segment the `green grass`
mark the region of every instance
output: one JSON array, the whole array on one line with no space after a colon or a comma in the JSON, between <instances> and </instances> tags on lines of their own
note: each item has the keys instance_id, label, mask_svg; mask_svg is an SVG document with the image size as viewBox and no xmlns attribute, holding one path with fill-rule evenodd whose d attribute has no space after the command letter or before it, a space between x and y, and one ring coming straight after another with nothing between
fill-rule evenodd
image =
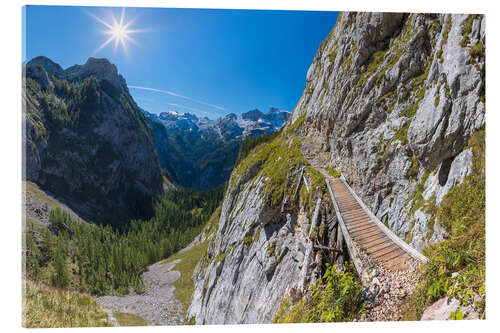
<instances>
[{"instance_id":1,"label":"green grass","mask_svg":"<svg viewBox=\"0 0 500 333\"><path fill-rule=\"evenodd\" d=\"M334 63L335 59L337 55L337 50L335 49L329 53L327 57L328 57L329 61L332 63Z\"/></svg>"},{"instance_id":2,"label":"green grass","mask_svg":"<svg viewBox=\"0 0 500 333\"><path fill-rule=\"evenodd\" d=\"M113 315L117 320L120 326L147 326L147 324L145 320L138 316L133 314L121 312L119 311L113 311Z\"/></svg>"},{"instance_id":3,"label":"green grass","mask_svg":"<svg viewBox=\"0 0 500 333\"><path fill-rule=\"evenodd\" d=\"M470 56L475 59L480 58L484 58L485 56L485 47L483 43L484 42L479 42L470 48L469 51Z\"/></svg>"},{"instance_id":4,"label":"green grass","mask_svg":"<svg viewBox=\"0 0 500 333\"><path fill-rule=\"evenodd\" d=\"M332 177L336 178L340 178L341 176L341 172L340 172L334 168L333 167L329 167L328 169L327 167L327 171Z\"/></svg>"},{"instance_id":5,"label":"green grass","mask_svg":"<svg viewBox=\"0 0 500 333\"><path fill-rule=\"evenodd\" d=\"M377 83L379 84L382 80L384 77L386 72L392 68L398 62L401 57L404 51L399 48L397 46L389 59L385 64L381 71L377 77Z\"/></svg>"},{"instance_id":6,"label":"green grass","mask_svg":"<svg viewBox=\"0 0 500 333\"><path fill-rule=\"evenodd\" d=\"M369 77L371 77L382 64L385 56L387 53L389 49L384 50L378 51L373 54L373 59L370 63L367 68L362 74L355 87L356 88L363 86L367 81Z\"/></svg>"},{"instance_id":7,"label":"green grass","mask_svg":"<svg viewBox=\"0 0 500 333\"><path fill-rule=\"evenodd\" d=\"M233 171L231 179L231 186L234 186L239 178L255 167L259 173L256 174L262 176L265 180L264 194L270 207L276 207L281 203L285 191L291 188L288 183L288 177L291 171L296 169L302 165L308 165L307 161L302 155L300 151L301 145L300 139L296 137L287 140L287 133L294 130L297 123L304 122L302 116L281 135L269 143L265 143L258 146L253 150L249 154Z\"/></svg>"},{"instance_id":8,"label":"green grass","mask_svg":"<svg viewBox=\"0 0 500 333\"><path fill-rule=\"evenodd\" d=\"M295 121L295 122L288 127L286 128L285 133L287 135L292 133L297 129L301 127L304 123L306 119L306 114L304 111Z\"/></svg>"},{"instance_id":9,"label":"green grass","mask_svg":"<svg viewBox=\"0 0 500 333\"><path fill-rule=\"evenodd\" d=\"M23 326L29 328L70 327L85 327L112 326L105 311L96 303L94 298L89 295L51 287L29 280L23 280Z\"/></svg>"},{"instance_id":10,"label":"green grass","mask_svg":"<svg viewBox=\"0 0 500 333\"><path fill-rule=\"evenodd\" d=\"M473 15L468 15L468 16L462 28L462 34L461 47L465 47L469 44L470 40L469 36L471 31L472 31L472 25L474 20L480 16L476 14Z\"/></svg>"},{"instance_id":11,"label":"green grass","mask_svg":"<svg viewBox=\"0 0 500 333\"><path fill-rule=\"evenodd\" d=\"M250 248L251 247L252 247L254 243L258 241L260 236L261 230L260 226L259 228L258 226L253 232L245 236L243 241L246 246Z\"/></svg>"},{"instance_id":12,"label":"green grass","mask_svg":"<svg viewBox=\"0 0 500 333\"><path fill-rule=\"evenodd\" d=\"M381 68L376 80L377 84L380 84L386 73L389 70L397 63L403 54L404 50L404 47L415 34L412 30L412 15L407 20L407 21L401 33L390 48L383 50L376 51L372 56L372 60L360 77L355 87L356 88L364 86L370 77L371 77Z\"/></svg>"},{"instance_id":13,"label":"green grass","mask_svg":"<svg viewBox=\"0 0 500 333\"><path fill-rule=\"evenodd\" d=\"M417 158L415 157L411 157L410 159L411 165L407 172L406 176L410 179L415 179L418 177L419 167L419 163Z\"/></svg>"},{"instance_id":14,"label":"green grass","mask_svg":"<svg viewBox=\"0 0 500 333\"><path fill-rule=\"evenodd\" d=\"M400 116L402 116L406 117L410 119L413 118L416 113L418 109L418 107L421 101L425 95L426 87L425 85L420 86L420 88L415 88L419 86L415 84L413 85L414 89L418 89L419 90L415 90L416 95L416 99L415 102L410 105L401 112Z\"/></svg>"},{"instance_id":15,"label":"green grass","mask_svg":"<svg viewBox=\"0 0 500 333\"><path fill-rule=\"evenodd\" d=\"M281 302L280 307L274 319L274 323L299 323L338 322L351 321L359 316L364 310L359 300L358 294L361 289L361 285L353 269L352 265L347 267L341 272L335 273L336 266L331 266L327 264L327 268L323 278L319 280L311 289L311 296L306 298L304 297L287 297Z\"/></svg>"},{"instance_id":16,"label":"green grass","mask_svg":"<svg viewBox=\"0 0 500 333\"><path fill-rule=\"evenodd\" d=\"M394 138L391 140L394 141L398 140L404 145L405 145L409 142L407 140L407 135L408 129L411 123L409 120L405 122L405 123L395 134ZM390 145L389 143L388 148Z\"/></svg>"},{"instance_id":17,"label":"green grass","mask_svg":"<svg viewBox=\"0 0 500 333\"><path fill-rule=\"evenodd\" d=\"M194 290L194 285L191 279L195 268L197 264L206 252L209 244L208 240L205 241L192 247L192 248L186 251L177 253L163 261L163 263L168 263L178 259L182 261L176 264L173 270L180 272L180 277L173 284L175 288L174 293L175 297L180 301L183 307L183 311L186 312Z\"/></svg>"},{"instance_id":18,"label":"green grass","mask_svg":"<svg viewBox=\"0 0 500 333\"><path fill-rule=\"evenodd\" d=\"M468 143L473 152L473 165L471 174L465 177L461 184L452 188L443 199L439 207L436 207L434 212L436 220L449 232L450 236L444 241L424 251L429 260L422 268L422 274L416 291L411 297L407 305L405 318L409 320L419 320L425 308L437 300L447 295L456 297L463 305L472 303L474 294L485 295L485 158L485 131L481 130L472 135ZM475 305L484 308L485 299ZM459 273L456 277L452 278L452 273Z\"/></svg>"},{"instance_id":19,"label":"green grass","mask_svg":"<svg viewBox=\"0 0 500 333\"><path fill-rule=\"evenodd\" d=\"M348 53L350 54L346 57L345 58L341 65L344 70L346 70L350 69L352 61L352 53Z\"/></svg>"}]
</instances>

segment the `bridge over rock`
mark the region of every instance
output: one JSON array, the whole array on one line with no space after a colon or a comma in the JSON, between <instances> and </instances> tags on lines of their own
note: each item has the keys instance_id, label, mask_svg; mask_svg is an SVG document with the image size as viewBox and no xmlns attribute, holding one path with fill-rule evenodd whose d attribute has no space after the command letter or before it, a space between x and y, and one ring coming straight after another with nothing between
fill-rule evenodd
<instances>
[{"instance_id":1,"label":"bridge over rock","mask_svg":"<svg viewBox=\"0 0 500 333\"><path fill-rule=\"evenodd\" d=\"M332 177L325 172L320 170L326 177L326 181L327 185L350 257L359 275L362 277L368 266L373 266L374 263L380 265L389 270L406 270L414 263L418 264L422 262L426 262L427 258L419 252L411 247L401 239L388 228L371 212L346 182L343 176L336 178Z\"/></svg>"}]
</instances>

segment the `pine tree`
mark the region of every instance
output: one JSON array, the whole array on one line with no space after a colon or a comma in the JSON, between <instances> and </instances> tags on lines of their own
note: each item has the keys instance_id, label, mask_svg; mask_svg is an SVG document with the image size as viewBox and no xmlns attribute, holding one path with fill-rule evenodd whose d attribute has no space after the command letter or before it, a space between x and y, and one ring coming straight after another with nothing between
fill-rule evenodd
<instances>
[{"instance_id":1,"label":"pine tree","mask_svg":"<svg viewBox=\"0 0 500 333\"><path fill-rule=\"evenodd\" d=\"M70 279L69 274L67 270L66 263L66 255L64 250L62 247L58 247L55 252L54 263L55 273L52 278L52 285L56 287L64 288L68 287Z\"/></svg>"}]
</instances>

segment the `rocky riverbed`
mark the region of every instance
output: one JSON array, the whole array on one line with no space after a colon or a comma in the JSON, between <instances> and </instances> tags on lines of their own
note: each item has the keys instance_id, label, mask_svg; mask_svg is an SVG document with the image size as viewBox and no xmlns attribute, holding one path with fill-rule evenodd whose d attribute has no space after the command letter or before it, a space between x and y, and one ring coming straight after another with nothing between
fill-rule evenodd
<instances>
[{"instance_id":1,"label":"rocky riverbed","mask_svg":"<svg viewBox=\"0 0 500 333\"><path fill-rule=\"evenodd\" d=\"M147 271L143 273L142 277L144 282L145 291L140 294L132 293L126 296L106 296L98 297L97 301L99 305L107 309L110 314L114 311L119 311L125 313L129 313L140 317L145 320L148 325L178 325L184 323L182 313L182 305L175 297L173 283L181 276L178 271L173 270L175 266L181 260L175 260L168 263L159 262L149 266Z\"/></svg>"}]
</instances>

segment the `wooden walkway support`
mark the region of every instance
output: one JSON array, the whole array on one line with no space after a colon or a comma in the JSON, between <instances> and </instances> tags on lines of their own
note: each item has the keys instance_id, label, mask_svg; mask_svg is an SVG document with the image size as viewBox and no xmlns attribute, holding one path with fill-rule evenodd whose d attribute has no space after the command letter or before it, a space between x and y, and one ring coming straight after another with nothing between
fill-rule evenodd
<instances>
[{"instance_id":1,"label":"wooden walkway support","mask_svg":"<svg viewBox=\"0 0 500 333\"><path fill-rule=\"evenodd\" d=\"M351 259L360 277L363 270L363 266L358 249L354 244L355 241L362 250L366 252L371 259L391 270L402 270L408 268L409 261L410 257L423 263L428 259L419 252L408 245L383 224L365 205L349 186L343 177L339 178L326 177L326 182L334 206L338 221L342 231L336 235L344 238Z\"/></svg>"},{"instance_id":2,"label":"wooden walkway support","mask_svg":"<svg viewBox=\"0 0 500 333\"><path fill-rule=\"evenodd\" d=\"M321 198L318 198L314 212L308 236L308 243L304 257L304 260L301 271L301 278L299 286L299 290L304 291L308 274L308 270L311 262L311 258L313 249L313 242L311 238L314 231L317 226L317 224L321 202Z\"/></svg>"}]
</instances>

